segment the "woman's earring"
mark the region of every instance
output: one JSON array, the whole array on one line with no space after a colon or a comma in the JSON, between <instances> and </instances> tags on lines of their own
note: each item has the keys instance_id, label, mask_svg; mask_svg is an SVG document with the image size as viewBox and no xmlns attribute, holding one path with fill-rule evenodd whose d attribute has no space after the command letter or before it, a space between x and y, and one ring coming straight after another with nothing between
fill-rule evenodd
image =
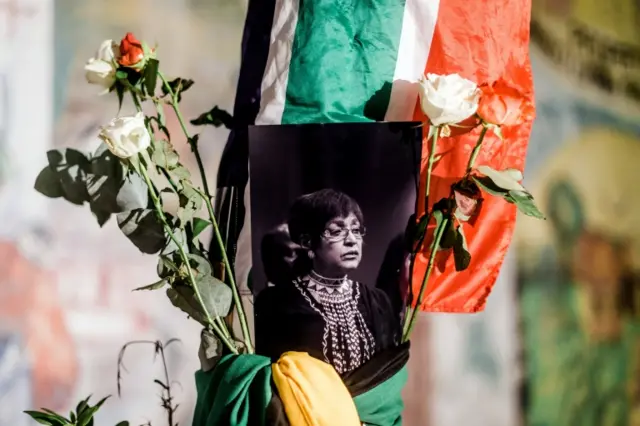
<instances>
[{"instance_id":1,"label":"woman's earring","mask_svg":"<svg viewBox=\"0 0 640 426\"><path fill-rule=\"evenodd\" d=\"M308 254L307 252L309 259L313 259L315 256L314 252L312 250L308 250Z\"/></svg>"}]
</instances>

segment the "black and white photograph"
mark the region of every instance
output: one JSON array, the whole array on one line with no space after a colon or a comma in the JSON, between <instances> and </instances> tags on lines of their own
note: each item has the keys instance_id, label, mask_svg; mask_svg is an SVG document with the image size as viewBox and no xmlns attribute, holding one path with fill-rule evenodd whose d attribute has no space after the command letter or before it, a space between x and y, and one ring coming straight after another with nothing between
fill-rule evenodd
<instances>
[{"instance_id":1,"label":"black and white photograph","mask_svg":"<svg viewBox=\"0 0 640 426\"><path fill-rule=\"evenodd\" d=\"M253 263L249 283L254 296L256 353L276 359L288 351L305 352L332 365L341 374L355 370L377 353L399 343L402 302L400 287L406 257L405 228L416 207L416 196L419 176L422 130L417 123L366 123L254 126L249 129L251 230Z\"/></svg>"}]
</instances>

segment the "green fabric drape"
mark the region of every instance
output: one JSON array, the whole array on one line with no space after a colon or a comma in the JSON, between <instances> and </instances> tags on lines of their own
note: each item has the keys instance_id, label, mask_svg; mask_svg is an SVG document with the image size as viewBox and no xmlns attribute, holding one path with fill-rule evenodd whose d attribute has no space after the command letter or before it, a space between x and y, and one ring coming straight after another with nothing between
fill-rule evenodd
<instances>
[{"instance_id":1,"label":"green fabric drape","mask_svg":"<svg viewBox=\"0 0 640 426\"><path fill-rule=\"evenodd\" d=\"M219 362L214 369L208 372L199 371L195 374L197 393L197 398L193 426L290 426L284 408L272 379L271 359L257 355L225 355ZM403 423L401 415L403 410L402 390L408 380L407 362L409 358L409 341L399 346L388 349L380 353L359 368L342 376L343 381L352 396L361 421L368 426L399 426Z\"/></svg>"},{"instance_id":2,"label":"green fabric drape","mask_svg":"<svg viewBox=\"0 0 640 426\"><path fill-rule=\"evenodd\" d=\"M402 413L404 406L402 398L402 390L407 382L408 376L406 364L402 369L385 381L365 392L353 398L357 410L361 421L368 426L400 426L402 423Z\"/></svg>"},{"instance_id":3,"label":"green fabric drape","mask_svg":"<svg viewBox=\"0 0 640 426\"><path fill-rule=\"evenodd\" d=\"M272 373L270 359L259 355L224 355L214 369L208 372L198 371L195 376L197 393L197 399L193 422L193 426L265 426L265 417L266 409L272 397L271 377Z\"/></svg>"}]
</instances>

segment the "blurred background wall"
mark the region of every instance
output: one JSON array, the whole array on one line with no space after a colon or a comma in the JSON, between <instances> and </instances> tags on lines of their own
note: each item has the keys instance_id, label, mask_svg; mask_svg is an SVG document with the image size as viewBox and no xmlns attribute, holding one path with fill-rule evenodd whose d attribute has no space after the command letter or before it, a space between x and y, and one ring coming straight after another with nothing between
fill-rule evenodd
<instances>
[{"instance_id":1,"label":"blurred background wall","mask_svg":"<svg viewBox=\"0 0 640 426\"><path fill-rule=\"evenodd\" d=\"M640 204L640 167L640 3L634 0L534 0L531 46L538 112L528 154L525 182L549 218L543 222L520 217L514 243L485 312L474 315L423 315L412 346L411 379L405 391L407 426L640 426ZM20 426L30 424L20 410L42 406L63 410L92 393L95 398L116 393L116 361L119 348L129 340L180 338L183 342L167 351L171 377L182 384L176 388L181 424L189 424L194 395L193 373L198 367L196 352L200 330L169 304L162 293L132 293L130 289L155 279L155 261L138 253L112 222L100 229L86 209L46 199L32 190L33 180L45 162L44 151L49 147L73 146L84 150L97 145L96 128L116 112L116 104L95 96L94 88L84 83L82 67L103 38L120 38L127 30L159 45L161 62L167 74L194 78L198 88L187 93L184 115L192 117L216 104L232 109L246 0L0 0L0 426ZM109 425L125 419L139 423L165 424L152 380L162 372L151 347L137 346L126 352L122 399L110 399L98 417L97 425ZM207 128L200 139L212 183L227 131ZM178 144L189 159L186 144Z\"/></svg>"}]
</instances>

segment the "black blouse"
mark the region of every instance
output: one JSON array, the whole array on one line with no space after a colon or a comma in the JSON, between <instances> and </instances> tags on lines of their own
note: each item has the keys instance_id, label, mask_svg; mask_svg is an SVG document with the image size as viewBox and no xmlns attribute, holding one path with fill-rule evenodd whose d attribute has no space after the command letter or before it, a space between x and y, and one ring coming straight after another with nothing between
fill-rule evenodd
<instances>
[{"instance_id":1,"label":"black blouse","mask_svg":"<svg viewBox=\"0 0 640 426\"><path fill-rule=\"evenodd\" d=\"M335 344L338 359L331 355L327 356L327 341L331 341L333 335L328 331L328 325L320 305L315 300L305 281L297 281L288 285L280 285L264 289L256 298L254 308L256 353L270 357L275 361L284 353L288 351L307 352L312 356L334 365L340 374L358 367L347 362L350 355L348 345ZM351 334L347 339L350 344L353 340L355 326L364 321L366 333L355 333L355 336L365 334L369 337L363 340L361 347L366 346L366 355L371 356L398 343L400 332L399 318L394 311L386 294L381 290L367 286L357 282L351 282L351 294L353 306L357 308L356 318L343 318L345 327L337 332Z\"/></svg>"}]
</instances>

